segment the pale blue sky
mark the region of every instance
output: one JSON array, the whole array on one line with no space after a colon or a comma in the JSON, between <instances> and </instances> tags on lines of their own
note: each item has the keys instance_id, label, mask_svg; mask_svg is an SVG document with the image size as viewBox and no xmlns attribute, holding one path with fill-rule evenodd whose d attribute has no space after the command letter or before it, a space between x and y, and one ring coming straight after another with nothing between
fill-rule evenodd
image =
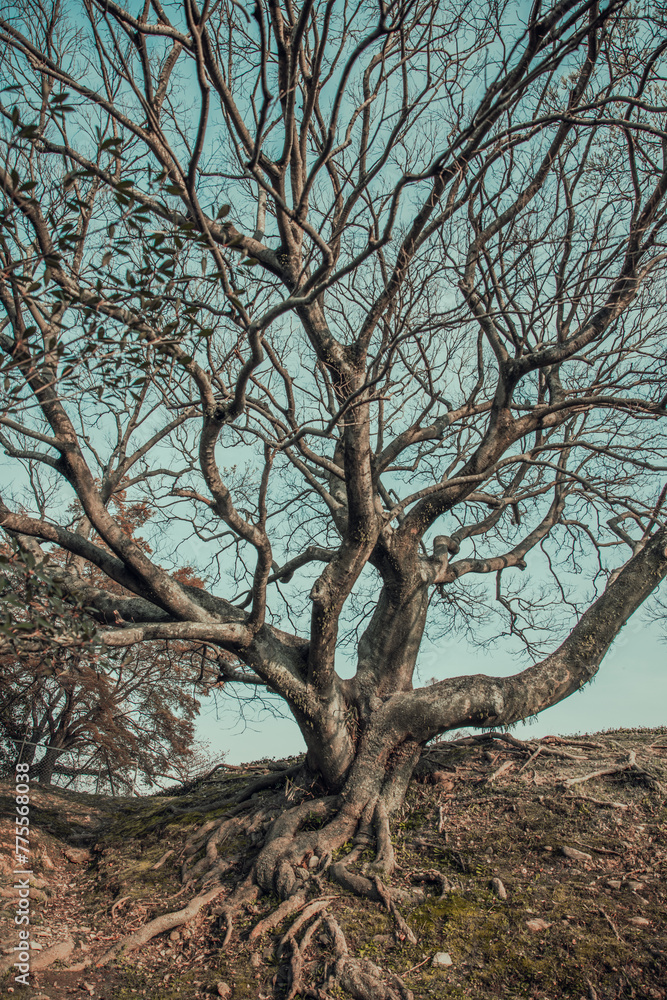
<instances>
[{"instance_id":1,"label":"pale blue sky","mask_svg":"<svg viewBox=\"0 0 667 1000\"><path fill-rule=\"evenodd\" d=\"M614 728L641 728L667 725L667 646L662 639L659 625L642 622L640 612L624 629L605 659L595 679L584 689L525 724L520 723L512 730L518 739L530 739L552 734L588 733ZM302 752L306 749L297 726L291 719L276 719L249 706L247 722L239 721L235 699L220 698L217 713L212 698L204 702L198 725L198 738L208 743L212 755L225 751L227 763L239 764L267 757L278 758ZM459 663L458 669L449 671L449 675L478 672L499 676L516 672L517 665L501 645L487 653L457 643L448 647L447 653ZM425 645L423 674L426 678L442 659L443 647Z\"/></svg>"}]
</instances>

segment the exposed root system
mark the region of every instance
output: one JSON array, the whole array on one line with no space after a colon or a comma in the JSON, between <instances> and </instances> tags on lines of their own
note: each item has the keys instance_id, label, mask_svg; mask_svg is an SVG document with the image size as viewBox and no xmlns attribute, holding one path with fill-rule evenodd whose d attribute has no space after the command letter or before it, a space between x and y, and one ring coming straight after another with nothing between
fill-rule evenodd
<instances>
[{"instance_id":1,"label":"exposed root system","mask_svg":"<svg viewBox=\"0 0 667 1000\"><path fill-rule=\"evenodd\" d=\"M159 916L117 943L98 960L98 966L140 947L157 935L187 923L226 889L222 881L248 852L248 848L256 850L250 870L217 910L224 948L230 943L236 925L262 892L277 895L279 902L268 915L255 922L245 937L249 946L255 947L289 918L294 918L275 950L282 965L277 978L288 1000L310 985L303 980L309 952L324 945L334 956L327 966L325 991L336 985L356 1000L412 1000L413 995L399 977L367 959L352 957L343 931L328 908L337 895L330 892L333 885L383 906L393 917L396 941L415 943L417 939L399 909L399 903L424 899L423 891L401 889L387 884L396 866L386 801L380 794L364 802L340 796L318 796L303 768L292 767L261 777L244 790L213 803L215 809L225 808L224 816L208 820L191 834L182 853L181 880L196 894L183 909ZM238 842L244 846L238 853L220 855L223 847L228 848ZM270 793L279 782L287 785L283 791ZM180 815L196 810L182 809ZM369 853L374 860L364 862Z\"/></svg>"},{"instance_id":2,"label":"exposed root system","mask_svg":"<svg viewBox=\"0 0 667 1000\"><path fill-rule=\"evenodd\" d=\"M158 935L187 923L195 917L203 907L212 901L221 892L221 887L217 885L214 889L196 896L181 910L165 914L154 919L132 934L124 938L105 953L96 963L98 967L103 966L113 959L121 955L135 950Z\"/></svg>"},{"instance_id":3,"label":"exposed root system","mask_svg":"<svg viewBox=\"0 0 667 1000\"><path fill-rule=\"evenodd\" d=\"M88 974L121 975L124 966L113 964L158 939L146 952L178 967L187 952L192 968L248 966L250 979L229 988L223 982L223 995L271 1000L406 1000L440 994L415 985L441 982L433 957L438 950L452 951L460 980L463 970L447 922L472 906L461 894L463 884L481 877L486 893L477 919L505 934L504 911L512 901L513 884L496 853L499 843L525 835L515 828L524 795L547 821L593 809L603 825L631 817L644 796L652 809L663 809L662 746L635 752L628 746L562 740L524 741L494 733L437 746L423 754L418 770L420 780L399 812L391 808L400 799L390 782L377 782L374 793L324 795L302 767L275 768L240 789L236 773L203 791L216 808L209 808L196 787L174 817L174 797L150 811L153 846L143 865L147 884L165 885L159 901L149 896L138 898L133 880L116 881L112 899L100 912L112 936L123 920L128 931L118 940L106 937L106 950L89 949L56 977L88 968ZM593 842L588 834L569 834L568 851L545 843L535 833L535 871L540 878L545 864L585 866L592 872L615 872L629 848ZM591 913L616 947L627 949L628 918L601 895ZM487 811L488 843L474 860L455 813ZM438 947L424 941L424 921L441 920ZM636 862L626 884L638 886L636 900L641 919L647 890L632 880ZM502 895L490 889L491 875L499 872ZM553 917L543 923L554 937L558 927ZM96 846L102 870L105 851ZM491 815L498 817L493 835Z\"/></svg>"}]
</instances>

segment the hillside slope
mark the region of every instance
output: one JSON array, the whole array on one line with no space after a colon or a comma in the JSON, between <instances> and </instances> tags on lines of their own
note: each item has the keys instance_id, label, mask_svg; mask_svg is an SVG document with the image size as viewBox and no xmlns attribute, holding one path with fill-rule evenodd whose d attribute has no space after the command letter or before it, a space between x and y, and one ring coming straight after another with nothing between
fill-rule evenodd
<instances>
[{"instance_id":1,"label":"hillside slope","mask_svg":"<svg viewBox=\"0 0 667 1000\"><path fill-rule=\"evenodd\" d=\"M353 952L402 977L416 998L504 998L614 1000L667 998L667 729L618 731L524 743L498 733L474 741L441 743L426 751L404 807L391 823L398 865L391 884L404 890L403 923L380 905L353 897L321 875L323 890ZM289 916L249 942L252 927L275 911L277 900L263 896L247 913L224 948L219 916L224 892L185 922L164 930L135 950L109 957L109 949L158 916L185 908L193 893L181 881L181 864L194 833L229 808L215 802L278 768L272 760L237 769L223 768L207 781L169 796L120 799L32 788L31 817L33 950L30 994L51 1000L88 996L96 1000L227 998L233 1000L343 996L325 985L334 955L318 910ZM230 837L217 851L226 864L222 884L232 887L249 871L255 843ZM13 808L9 787L3 784L0 868L11 888ZM0 933L6 970L16 939L16 891L3 888ZM5 995L25 993L7 970L0 980ZM357 871L368 874L370 857L359 859ZM306 985L292 993L295 976Z\"/></svg>"}]
</instances>

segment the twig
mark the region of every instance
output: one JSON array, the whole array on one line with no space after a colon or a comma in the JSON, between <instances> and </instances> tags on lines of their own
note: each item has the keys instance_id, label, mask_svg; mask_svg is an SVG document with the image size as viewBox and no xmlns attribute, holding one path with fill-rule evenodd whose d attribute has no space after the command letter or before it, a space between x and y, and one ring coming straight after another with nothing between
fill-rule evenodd
<instances>
[{"instance_id":1,"label":"twig","mask_svg":"<svg viewBox=\"0 0 667 1000\"><path fill-rule=\"evenodd\" d=\"M624 853L610 849L592 846L583 844L575 840L570 840L571 843L584 848L588 851L593 851L597 853L623 857Z\"/></svg>"},{"instance_id":2,"label":"twig","mask_svg":"<svg viewBox=\"0 0 667 1000\"><path fill-rule=\"evenodd\" d=\"M584 776L567 779L563 782L563 787L570 787L575 784L587 781L593 778L602 776L615 774L630 771L639 776L645 778L647 783L655 790L662 793L663 789L661 783L649 772L638 765L636 761L636 751L631 750L628 755L628 762L624 765L593 772Z\"/></svg>"},{"instance_id":3,"label":"twig","mask_svg":"<svg viewBox=\"0 0 667 1000\"><path fill-rule=\"evenodd\" d=\"M425 965L429 960L429 955L424 960L411 968L404 973L401 974L404 976L406 976L410 974Z\"/></svg>"},{"instance_id":4,"label":"twig","mask_svg":"<svg viewBox=\"0 0 667 1000\"><path fill-rule=\"evenodd\" d=\"M494 772L489 776L486 781L491 782L510 769L514 766L514 760L507 760Z\"/></svg>"},{"instance_id":5,"label":"twig","mask_svg":"<svg viewBox=\"0 0 667 1000\"><path fill-rule=\"evenodd\" d=\"M546 736L541 738L541 742L553 742L559 745L565 745L591 749L604 749L604 744L591 742L576 741L557 736Z\"/></svg>"},{"instance_id":6,"label":"twig","mask_svg":"<svg viewBox=\"0 0 667 1000\"><path fill-rule=\"evenodd\" d=\"M598 995L591 981L588 978L586 981L588 986L589 996L589 1000L598 1000Z\"/></svg>"},{"instance_id":7,"label":"twig","mask_svg":"<svg viewBox=\"0 0 667 1000\"><path fill-rule=\"evenodd\" d=\"M541 745L542 753L545 754L567 760L580 761L587 760L590 759L584 756L570 754L562 750L557 750L549 746Z\"/></svg>"},{"instance_id":8,"label":"twig","mask_svg":"<svg viewBox=\"0 0 667 1000\"><path fill-rule=\"evenodd\" d=\"M152 866L150 870L154 871L159 869L171 855L175 853L175 852L172 848L165 853L157 863Z\"/></svg>"},{"instance_id":9,"label":"twig","mask_svg":"<svg viewBox=\"0 0 667 1000\"><path fill-rule=\"evenodd\" d=\"M604 909L600 906L599 912L605 919L608 924L612 930L618 941L622 940L621 939L616 926Z\"/></svg>"},{"instance_id":10,"label":"twig","mask_svg":"<svg viewBox=\"0 0 667 1000\"><path fill-rule=\"evenodd\" d=\"M588 781L598 777L606 776L621 773L630 769L631 763L625 765L602 769L587 774L582 776L570 778L563 781L563 786L568 788L574 785Z\"/></svg>"},{"instance_id":11,"label":"twig","mask_svg":"<svg viewBox=\"0 0 667 1000\"><path fill-rule=\"evenodd\" d=\"M532 754L519 770L518 773L521 773L544 749L544 747L538 746L537 750Z\"/></svg>"},{"instance_id":12,"label":"twig","mask_svg":"<svg viewBox=\"0 0 667 1000\"><path fill-rule=\"evenodd\" d=\"M534 750L538 744L534 741L521 741L507 733L482 733L466 737L450 742L447 746L474 746L478 744L495 740L507 744L516 749L530 752ZM545 737L539 744L542 748L542 752L567 759L578 760L585 760L585 757L571 755L564 751L554 749L545 745L544 740L557 738L553 737Z\"/></svg>"},{"instance_id":13,"label":"twig","mask_svg":"<svg viewBox=\"0 0 667 1000\"><path fill-rule=\"evenodd\" d=\"M565 795L564 798L570 800L579 800L592 803L601 807L614 808L625 810L632 808L628 804L607 800L603 800L579 794L577 795Z\"/></svg>"},{"instance_id":14,"label":"twig","mask_svg":"<svg viewBox=\"0 0 667 1000\"><path fill-rule=\"evenodd\" d=\"M115 912L117 908L118 908L131 897L128 895L120 899L113 903L110 914L112 921L115 919Z\"/></svg>"}]
</instances>

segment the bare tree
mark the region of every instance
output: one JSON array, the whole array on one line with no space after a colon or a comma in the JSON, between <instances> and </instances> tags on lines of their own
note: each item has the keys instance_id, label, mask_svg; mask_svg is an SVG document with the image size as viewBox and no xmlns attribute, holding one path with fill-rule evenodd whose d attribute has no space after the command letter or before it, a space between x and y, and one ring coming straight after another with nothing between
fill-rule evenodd
<instances>
[{"instance_id":1,"label":"bare tree","mask_svg":"<svg viewBox=\"0 0 667 1000\"><path fill-rule=\"evenodd\" d=\"M526 8L503 2L282 2L146 3L134 13L112 0L85 0L79 5L21 0L0 21L4 46L2 304L7 404L0 421L5 452L23 469L1 507L3 529L38 556L54 545L69 554L61 585L97 610L106 644L116 648L166 638L205 643L227 684L263 686L286 701L309 750L288 807L278 793L232 820L266 834L251 879L227 905L228 934L234 909L259 889L298 899L310 889L294 872L309 853L347 886L391 902L391 889L349 873L370 833L378 843L377 871L390 878L393 862L389 827L425 742L454 728L509 726L565 698L590 681L622 626L667 575L663 420L667 401L664 328L667 161L664 12L619 1L575 0ZM477 601L504 614L506 630L524 641L532 663L513 677L457 676L415 688L415 667L426 623L455 629ZM381 985L377 969L348 955L332 917L339 983L355 997L407 997L403 984ZM570 623L545 653L537 639L556 609L537 600L539 580L517 588L514 575L531 559L548 568L551 594ZM151 552L129 537L108 504L119 490L152 506ZM206 591L187 585L174 572L194 539L200 565L218 582ZM565 587L568 567L586 577L588 608L575 608ZM90 561L132 597L88 585L80 568ZM342 677L335 658L343 643L356 646L354 676ZM328 865L332 852L357 837L347 862ZM83 513L69 518L61 497L76 494ZM207 857L215 878L215 830Z\"/></svg>"}]
</instances>

